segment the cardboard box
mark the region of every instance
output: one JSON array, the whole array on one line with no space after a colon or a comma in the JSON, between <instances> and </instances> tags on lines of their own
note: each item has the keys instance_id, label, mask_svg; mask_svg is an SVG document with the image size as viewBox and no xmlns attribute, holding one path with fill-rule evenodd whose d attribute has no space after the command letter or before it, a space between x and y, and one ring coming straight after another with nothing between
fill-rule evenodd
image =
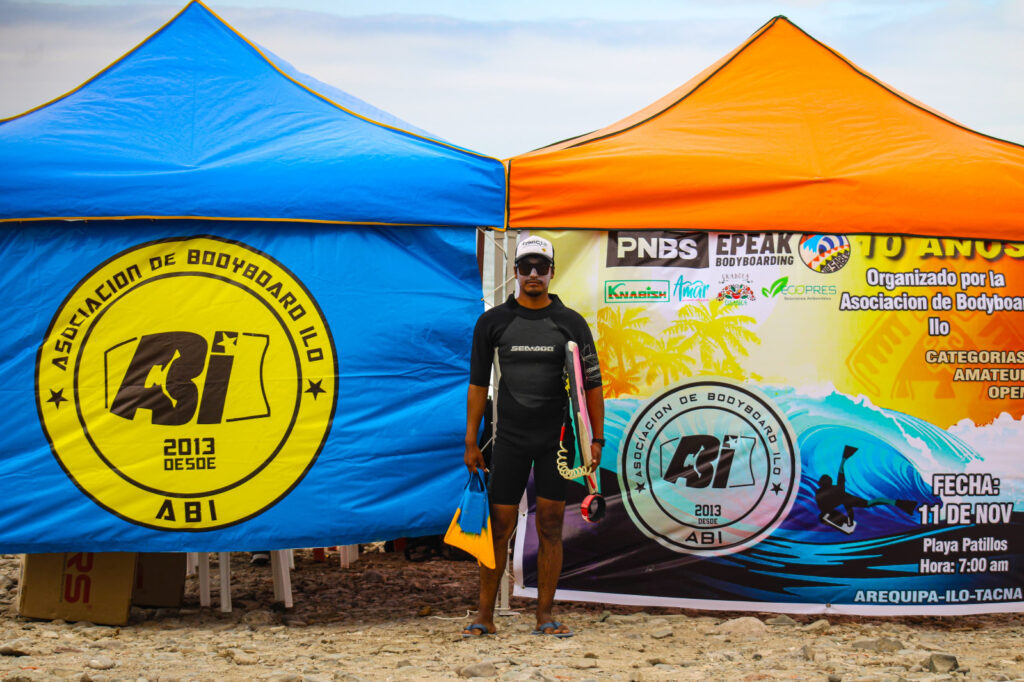
<instances>
[{"instance_id":1,"label":"cardboard box","mask_svg":"<svg viewBox=\"0 0 1024 682\"><path fill-rule=\"evenodd\" d=\"M134 587L131 600L134 605L159 608L175 608L181 606L184 594L186 565L186 553L147 552L138 554L135 575Z\"/></svg>"},{"instance_id":2,"label":"cardboard box","mask_svg":"<svg viewBox=\"0 0 1024 682\"><path fill-rule=\"evenodd\" d=\"M99 624L119 625L127 622L130 610L132 589L134 583L136 559L135 553L108 553L71 552L61 553L23 555L18 604L19 614L26 617L52 620L59 618L69 621L88 621Z\"/></svg>"}]
</instances>

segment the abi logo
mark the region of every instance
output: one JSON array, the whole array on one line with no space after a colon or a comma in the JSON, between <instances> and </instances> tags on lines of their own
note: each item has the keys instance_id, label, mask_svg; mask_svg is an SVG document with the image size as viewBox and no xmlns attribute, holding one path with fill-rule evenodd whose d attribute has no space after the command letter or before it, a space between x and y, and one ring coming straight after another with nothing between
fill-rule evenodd
<instances>
[{"instance_id":1,"label":"abi logo","mask_svg":"<svg viewBox=\"0 0 1024 682\"><path fill-rule=\"evenodd\" d=\"M218 424L224 421L270 417L270 408L264 398L266 390L259 361L268 348L269 336L265 334L217 330L210 341L197 333L176 331L151 334L113 346L105 354L105 383L117 387L109 411L128 420L134 420L140 409L148 413L152 424L179 426L194 422L198 424ZM206 370L201 392L196 380ZM232 409L224 414L230 389ZM118 387L117 377L123 377ZM134 343L134 352L128 353Z\"/></svg>"},{"instance_id":2,"label":"abi logo","mask_svg":"<svg viewBox=\"0 0 1024 682\"><path fill-rule=\"evenodd\" d=\"M667 466L662 466L665 481L675 483L682 479L686 487L697 488L722 488L753 485L753 474L750 467L750 456L756 443L754 439L747 436L727 435L721 439L713 435L700 434L681 437ZM733 465L735 461L741 465L737 467L737 476L733 476Z\"/></svg>"},{"instance_id":3,"label":"abi logo","mask_svg":"<svg viewBox=\"0 0 1024 682\"><path fill-rule=\"evenodd\" d=\"M754 545L767 537L783 521L794 503L800 480L800 460L793 431L771 400L759 391L725 379L709 379L678 385L649 401L631 420L619 458L619 482L626 511L637 528L651 539L676 552L724 556Z\"/></svg>"},{"instance_id":4,"label":"abi logo","mask_svg":"<svg viewBox=\"0 0 1024 682\"><path fill-rule=\"evenodd\" d=\"M337 398L337 368L331 332L313 296L291 272L269 256L243 244L208 236L162 240L127 249L99 266L77 285L56 313L37 356L36 384L40 419L56 459L80 489L103 508L131 522L157 529L203 531L232 525L263 512L289 493L315 462L329 431Z\"/></svg>"}]
</instances>

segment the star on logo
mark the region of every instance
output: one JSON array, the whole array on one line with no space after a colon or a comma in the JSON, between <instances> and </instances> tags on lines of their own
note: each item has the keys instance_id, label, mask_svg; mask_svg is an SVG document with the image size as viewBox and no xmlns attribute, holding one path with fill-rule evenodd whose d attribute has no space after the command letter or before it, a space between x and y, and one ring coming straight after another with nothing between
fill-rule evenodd
<instances>
[{"instance_id":1,"label":"star on logo","mask_svg":"<svg viewBox=\"0 0 1024 682\"><path fill-rule=\"evenodd\" d=\"M49 389L51 394L50 398L45 401L50 402L54 404L55 408L59 409L61 402L67 402L69 399L62 397L63 389L59 389L55 391L53 389Z\"/></svg>"},{"instance_id":2,"label":"star on logo","mask_svg":"<svg viewBox=\"0 0 1024 682\"><path fill-rule=\"evenodd\" d=\"M641 482L636 484L636 490L637 492L641 492L643 491L645 487L645 483Z\"/></svg>"},{"instance_id":3,"label":"star on logo","mask_svg":"<svg viewBox=\"0 0 1024 682\"><path fill-rule=\"evenodd\" d=\"M311 394L314 400L316 400L319 394L326 393L326 392L321 386L323 380L322 379L315 382L308 378L309 387L303 392Z\"/></svg>"},{"instance_id":4,"label":"star on logo","mask_svg":"<svg viewBox=\"0 0 1024 682\"><path fill-rule=\"evenodd\" d=\"M773 484L771 489L773 493L777 495L781 493L782 491L782 486L777 482L773 483Z\"/></svg>"}]
</instances>

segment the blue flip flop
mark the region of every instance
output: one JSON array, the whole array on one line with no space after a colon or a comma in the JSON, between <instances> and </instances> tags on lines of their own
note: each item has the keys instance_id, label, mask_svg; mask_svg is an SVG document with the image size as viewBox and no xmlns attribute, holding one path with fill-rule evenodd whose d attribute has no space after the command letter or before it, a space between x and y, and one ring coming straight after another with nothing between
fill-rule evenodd
<instances>
[{"instance_id":1,"label":"blue flip flop","mask_svg":"<svg viewBox=\"0 0 1024 682\"><path fill-rule=\"evenodd\" d=\"M552 636L558 638L568 638L574 636L574 632L571 631L567 632L544 632L548 629L555 630L562 627L562 623L556 621L552 621L540 625L536 630L532 631L531 635L541 635Z\"/></svg>"},{"instance_id":2,"label":"blue flip flop","mask_svg":"<svg viewBox=\"0 0 1024 682\"><path fill-rule=\"evenodd\" d=\"M464 639L472 639L489 636L496 633L491 633L485 625L473 623L465 627L464 630L472 632L473 631L480 631L479 635L470 634L466 632L461 633Z\"/></svg>"}]
</instances>

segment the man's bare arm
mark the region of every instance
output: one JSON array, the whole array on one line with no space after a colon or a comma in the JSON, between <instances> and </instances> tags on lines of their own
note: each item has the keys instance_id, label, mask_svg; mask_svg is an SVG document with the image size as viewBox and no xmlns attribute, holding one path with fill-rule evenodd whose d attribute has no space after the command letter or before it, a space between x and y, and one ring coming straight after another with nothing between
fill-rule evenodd
<instances>
[{"instance_id":1,"label":"man's bare arm","mask_svg":"<svg viewBox=\"0 0 1024 682\"><path fill-rule=\"evenodd\" d=\"M468 388L467 399L467 419L464 461L469 471L474 472L479 468L486 471L483 455L478 444L479 436L479 429L484 413L488 391L488 386L478 386L470 384Z\"/></svg>"}]
</instances>

